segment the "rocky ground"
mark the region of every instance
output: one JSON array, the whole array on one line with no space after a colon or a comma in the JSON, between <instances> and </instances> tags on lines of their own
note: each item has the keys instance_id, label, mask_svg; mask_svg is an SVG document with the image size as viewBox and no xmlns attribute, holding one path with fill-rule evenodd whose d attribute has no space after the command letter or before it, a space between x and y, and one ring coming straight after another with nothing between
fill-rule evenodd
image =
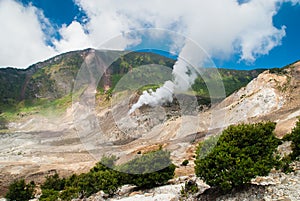
<instances>
[{"instance_id":1,"label":"rocky ground","mask_svg":"<svg viewBox=\"0 0 300 201\"><path fill-rule=\"evenodd\" d=\"M168 185L163 186L147 190L136 190L135 186L125 185L119 189L114 197L110 198L104 193L102 191L84 199L73 199L73 201L102 201L106 200L115 201L119 200L122 201L150 201L154 200L159 201L171 200L172 201L187 200L192 201L196 200L209 201L282 201L296 201L300 200L300 163L298 162L294 164L295 172L285 174L274 170L267 177L258 177L252 180L251 184L238 189L235 189L230 193L223 195L212 189L202 181L197 178L192 174L187 176L183 176L170 180ZM195 181L199 190L197 193L184 196L180 191L185 188L185 183L190 181ZM37 199L31 201L36 201Z\"/></svg>"},{"instance_id":2,"label":"rocky ground","mask_svg":"<svg viewBox=\"0 0 300 201\"><path fill-rule=\"evenodd\" d=\"M63 176L86 171L94 165L104 153L114 154L120 157L120 163L135 156L138 151L144 152L155 149L161 145L170 151L173 162L181 168L176 169L177 181L172 181L170 185L153 189L146 192L132 192L110 200L178 200L181 187L189 176L185 175L193 175L193 155L197 142L212 134L216 134L229 125L244 122L255 122L265 120L277 121L276 134L281 137L292 129L300 113L300 63L296 63L286 74L272 74L268 72L264 72L246 86L233 94L217 105L213 105L212 108L195 114L180 115L171 106L155 108L143 108L128 116L128 103L122 102L118 105L108 105L90 113L84 110L76 116L73 110L80 109L80 104L76 104L60 117L50 118L36 114L22 118L18 122L10 123L8 132L0 134L0 195L4 194L8 184L14 179L24 177L28 180L42 181L45 175L57 170ZM253 186L249 187L247 191L217 198L219 200L299 200L299 169L294 174L284 175L275 173L262 180L269 180L273 182L267 185ZM88 132L84 134L77 134L82 129L89 131L95 130L95 128L101 128L101 132ZM191 163L186 167L179 166L184 159L188 159ZM197 181L202 192L208 187L203 182ZM101 195L96 195L89 200L102 200ZM74 117L79 117L75 120L81 124L74 124Z\"/></svg>"}]
</instances>

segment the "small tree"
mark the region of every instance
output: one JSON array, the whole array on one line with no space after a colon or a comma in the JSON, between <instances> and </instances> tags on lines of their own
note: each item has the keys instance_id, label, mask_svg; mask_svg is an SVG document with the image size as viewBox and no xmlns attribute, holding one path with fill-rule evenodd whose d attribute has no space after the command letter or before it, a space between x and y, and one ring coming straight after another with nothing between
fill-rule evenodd
<instances>
[{"instance_id":1,"label":"small tree","mask_svg":"<svg viewBox=\"0 0 300 201\"><path fill-rule=\"evenodd\" d=\"M26 201L32 199L34 196L34 190L35 186L34 182L30 182L29 184L26 184L24 179L21 180L17 181L16 181L12 183L9 187L9 190L5 197L6 198L9 200L14 201Z\"/></svg>"},{"instance_id":2,"label":"small tree","mask_svg":"<svg viewBox=\"0 0 300 201\"><path fill-rule=\"evenodd\" d=\"M259 175L263 176L267 175L270 171L278 162L274 154L275 151L281 141L274 136L273 131L275 128L275 123L267 122L268 123L249 124L251 125L243 124L235 126L231 126L224 130L214 148L202 158L200 153L202 142L198 148L195 170L196 175L205 181L209 186L221 188L225 192L233 188L249 182L253 178Z\"/></svg>"}]
</instances>

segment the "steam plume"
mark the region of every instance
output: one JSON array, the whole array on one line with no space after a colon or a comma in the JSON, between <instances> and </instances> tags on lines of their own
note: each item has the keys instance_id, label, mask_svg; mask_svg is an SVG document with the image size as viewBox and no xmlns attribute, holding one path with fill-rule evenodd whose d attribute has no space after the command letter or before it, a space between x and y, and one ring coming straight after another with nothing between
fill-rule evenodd
<instances>
[{"instance_id":1,"label":"steam plume","mask_svg":"<svg viewBox=\"0 0 300 201\"><path fill-rule=\"evenodd\" d=\"M153 107L156 106L161 105L164 103L173 101L173 94L176 92L184 92L191 88L192 85L197 77L196 71L192 67L192 66L187 63L183 58L188 58L189 61L193 59L193 57L195 61L195 56L199 59L203 59L201 55L194 55L194 50L195 46L190 44L191 43L186 43L181 52L173 68L172 75L173 73L173 81L169 80L165 82L163 86L159 88L155 91L150 90L148 91L144 91L140 97L137 103L132 106L129 112L129 114L133 113L137 109L144 105L148 105Z\"/></svg>"}]
</instances>

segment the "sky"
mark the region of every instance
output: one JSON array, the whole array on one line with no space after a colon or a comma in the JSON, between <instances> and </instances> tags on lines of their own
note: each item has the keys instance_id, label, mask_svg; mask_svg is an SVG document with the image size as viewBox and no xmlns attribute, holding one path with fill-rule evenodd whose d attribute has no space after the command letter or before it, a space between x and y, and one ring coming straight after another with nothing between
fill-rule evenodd
<instances>
[{"instance_id":1,"label":"sky","mask_svg":"<svg viewBox=\"0 0 300 201\"><path fill-rule=\"evenodd\" d=\"M144 48L153 49L160 53L166 52L180 55L180 51L184 46L187 39L195 43L206 52L217 67L223 68L246 69L281 67L300 59L300 0L171 0L87 0L0 0L0 67L9 67L26 68L32 64L65 52L88 48L99 48L137 50ZM151 34L141 30L152 29ZM184 37L173 37L169 33Z\"/></svg>"}]
</instances>

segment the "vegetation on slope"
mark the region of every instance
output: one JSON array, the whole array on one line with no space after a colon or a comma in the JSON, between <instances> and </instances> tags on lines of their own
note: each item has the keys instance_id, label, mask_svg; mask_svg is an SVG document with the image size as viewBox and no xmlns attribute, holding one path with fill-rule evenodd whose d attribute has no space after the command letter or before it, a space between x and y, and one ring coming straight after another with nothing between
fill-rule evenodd
<instances>
[{"instance_id":1,"label":"vegetation on slope","mask_svg":"<svg viewBox=\"0 0 300 201\"><path fill-rule=\"evenodd\" d=\"M7 193L5 197L10 201L26 201L30 199L34 198L34 190L35 186L34 182L31 182L28 184L25 183L24 179L21 179L21 180L13 182L10 186L9 188L9 192Z\"/></svg>"},{"instance_id":2,"label":"vegetation on slope","mask_svg":"<svg viewBox=\"0 0 300 201\"><path fill-rule=\"evenodd\" d=\"M293 160L298 159L299 159L300 153L300 117L299 119L296 124L297 125L293 128L292 132L284 136L283 140L287 141L291 141L292 143L292 152L289 157Z\"/></svg>"},{"instance_id":3,"label":"vegetation on slope","mask_svg":"<svg viewBox=\"0 0 300 201\"><path fill-rule=\"evenodd\" d=\"M265 71L260 69L258 70L253 70L249 71L241 70L218 69L218 71L221 77L222 81L224 85L226 96L228 96L237 90L247 85L250 81L256 77L262 72ZM207 88L207 85L201 77L198 77L195 81L194 86L193 84L192 88L196 93L197 95L206 97L210 94ZM214 82L214 79L210 80Z\"/></svg>"},{"instance_id":4,"label":"vegetation on slope","mask_svg":"<svg viewBox=\"0 0 300 201\"><path fill-rule=\"evenodd\" d=\"M275 137L273 132L276 124L271 122L266 123L244 124L230 126L218 136L212 137L200 143L196 151L197 158L195 162L195 174L202 179L214 189L218 192L226 193L234 188L240 189L252 179L257 176L266 176L272 168L280 167L285 159L279 159L276 151L282 140ZM78 175L75 174L67 178L60 178L58 174L46 177L46 181L41 186L42 192L41 201L54 201L58 199L67 200L80 197L82 198L87 197L102 190L109 196L113 196L119 187L126 184L132 184L137 186L137 188L151 188L157 186L166 184L169 179L173 178L175 168L170 159L170 153L161 149L148 152L126 163L119 165L114 164L117 160L116 156L104 157L89 172ZM34 188L34 183L25 184L24 180L12 182L6 197L15 200L28 200L33 196ZM287 140L292 141L292 147L293 151L290 162L299 157L299 137L300 119L291 133L286 136L283 140ZM186 197L197 192L197 185L194 183L186 183L184 188L181 191L181 195ZM154 168L159 170L153 172Z\"/></svg>"},{"instance_id":5,"label":"vegetation on slope","mask_svg":"<svg viewBox=\"0 0 300 201\"><path fill-rule=\"evenodd\" d=\"M1 128L5 128L5 123L20 116L29 115L35 113L47 113L47 111L62 111L71 104L72 89L77 73L81 66L86 56L92 50L88 49L87 50L70 52L57 56L46 61L35 64L24 70L8 68L4 69L0 69L0 124ZM176 60L152 53L137 52L123 53L125 54L111 64L108 71L109 76L101 79L99 83L98 90L100 94L104 94L109 98L114 88L121 78L132 69L142 65L155 64L166 66L172 68ZM250 71L242 71L219 69L219 72L223 80L227 95L244 86L261 72L256 70ZM200 76L192 87L196 94L201 97L199 104L210 104L210 99L206 84ZM160 86L156 84L144 86L141 86L139 90L150 89L155 89ZM104 90L104 83L109 84L110 89L107 91ZM141 79L145 75L140 75Z\"/></svg>"},{"instance_id":6,"label":"vegetation on slope","mask_svg":"<svg viewBox=\"0 0 300 201\"><path fill-rule=\"evenodd\" d=\"M299 157L300 153L300 120L298 120L297 124L296 122L296 127L292 130L291 134L292 148L293 153L292 155L292 159L297 159Z\"/></svg>"},{"instance_id":7,"label":"vegetation on slope","mask_svg":"<svg viewBox=\"0 0 300 201\"><path fill-rule=\"evenodd\" d=\"M256 176L266 176L273 167L277 166L279 162L277 157L274 154L281 141L275 137L273 131L275 128L275 123L268 122L266 123L248 124L243 124L235 126L229 126L221 135L213 148L203 157L202 153L203 149L204 143L200 143L197 152L197 159L195 162L195 171L196 175L205 181L209 186L219 188L223 191L226 192L234 188L250 182L250 180ZM208 144L212 144L210 140Z\"/></svg>"},{"instance_id":8,"label":"vegetation on slope","mask_svg":"<svg viewBox=\"0 0 300 201\"><path fill-rule=\"evenodd\" d=\"M59 199L64 200L71 200L74 198L87 197L102 190L109 195L113 195L120 186L127 184L135 185L139 188L150 188L164 184L174 176L175 165L171 163L169 151L160 150L153 151L140 155L136 158L124 164L117 166L115 165L116 157L113 156L109 157L104 157L87 173L83 173L79 175L75 174L67 178L60 178L58 174L46 177L46 181L41 185L42 193L39 201L55 201ZM14 182L10 186L9 191L6 196L9 199L26 201L32 197L33 189L30 184L25 184L24 180ZM22 196L24 191L27 197ZM152 167L156 167L155 171Z\"/></svg>"}]
</instances>

